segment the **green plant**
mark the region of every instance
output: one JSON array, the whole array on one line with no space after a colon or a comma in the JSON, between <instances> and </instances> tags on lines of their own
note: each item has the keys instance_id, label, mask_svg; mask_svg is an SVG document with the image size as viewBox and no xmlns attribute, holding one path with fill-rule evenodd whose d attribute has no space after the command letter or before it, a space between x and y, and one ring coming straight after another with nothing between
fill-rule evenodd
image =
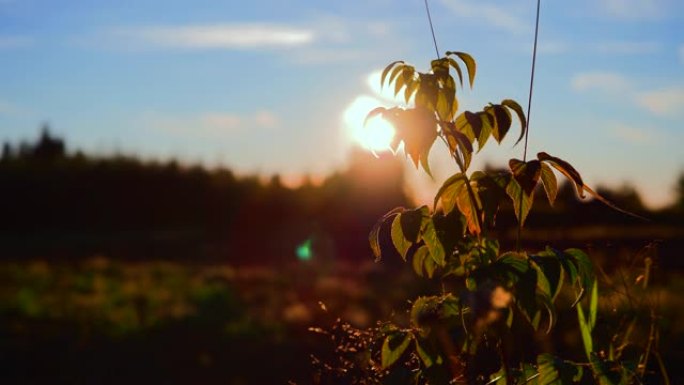
<instances>
[{"instance_id":1,"label":"green plant","mask_svg":"<svg viewBox=\"0 0 684 385\"><path fill-rule=\"evenodd\" d=\"M641 350L637 361L626 358L615 339L607 342L596 336L598 313L598 283L590 257L580 249L559 250L550 246L540 251L502 250L492 231L500 208L509 198L521 229L541 188L552 205L558 190L557 172L566 177L583 199L587 193L611 205L584 183L578 171L563 159L541 152L532 160L510 159L508 171L470 171L471 160L492 138L499 143L507 136L515 119L520 123L519 143L525 136L527 127L525 114L518 103L510 99L486 106L480 111L459 111L457 88L467 82L472 87L476 73L476 61L464 52L446 52L445 56L432 61L429 72L421 72L401 61L393 62L384 69L380 81L394 88L395 96L402 92L407 108L375 108L368 116L380 115L394 125L397 132L391 147L396 152L402 143L406 156L430 175L428 156L435 140L441 140L459 169L442 184L431 207L395 208L381 218L370 232L370 245L378 261L392 247L420 278L438 280L443 286L431 295L414 299L406 322L381 322L376 328L360 331L344 325L336 327L340 344L338 365L344 373L351 373L351 383L466 384L558 384L591 383L606 385L641 383L649 358L651 343ZM577 319L576 329L584 347L584 359L561 358L545 343L557 322L559 307L576 309ZM389 232L391 246L382 242L384 232Z\"/></svg>"}]
</instances>

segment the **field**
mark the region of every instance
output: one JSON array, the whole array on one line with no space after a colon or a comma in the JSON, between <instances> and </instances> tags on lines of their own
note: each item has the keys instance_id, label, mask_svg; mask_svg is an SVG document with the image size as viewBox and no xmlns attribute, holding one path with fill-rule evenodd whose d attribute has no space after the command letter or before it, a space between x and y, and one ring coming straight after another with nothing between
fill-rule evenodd
<instances>
[{"instance_id":1,"label":"field","mask_svg":"<svg viewBox=\"0 0 684 385\"><path fill-rule=\"evenodd\" d=\"M340 263L303 262L276 267L231 267L225 264L184 264L165 261L121 262L102 256L95 256L77 263L49 262L42 260L3 263L0 267L0 352L3 365L2 382L8 384L50 383L55 384L141 384L154 383L177 384L223 384L310 383L312 378L311 354L324 360L332 355L334 346L326 336L315 332L316 328L329 329L338 317L358 327L371 326L377 319L391 317L393 309L398 309L395 319L401 320L408 305L399 301L435 288L438 281L417 286L407 266L369 261L358 266ZM680 273L663 271L656 266L652 278L656 286L649 295L656 305L661 329L659 348L670 368L672 380L684 378L677 365L684 357L684 299L677 295L684 287ZM567 333L573 326L560 324L552 339L554 343L567 347L568 351L578 347L579 336ZM613 296L605 295L601 305L609 323ZM609 274L616 279L623 273L614 269Z\"/></svg>"}]
</instances>

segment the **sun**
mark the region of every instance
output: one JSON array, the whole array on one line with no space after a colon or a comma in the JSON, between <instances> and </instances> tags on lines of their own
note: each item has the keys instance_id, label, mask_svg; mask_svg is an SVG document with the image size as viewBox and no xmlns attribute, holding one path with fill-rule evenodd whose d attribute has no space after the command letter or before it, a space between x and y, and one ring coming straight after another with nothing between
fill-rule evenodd
<instances>
[{"instance_id":1,"label":"sun","mask_svg":"<svg viewBox=\"0 0 684 385\"><path fill-rule=\"evenodd\" d=\"M374 152L389 151L391 143L395 135L395 131L394 127L380 116L376 116L370 119L364 124L367 114L373 109L377 107L382 106L382 102L375 98L367 96L359 96L348 106L343 115L343 119L351 139L366 149Z\"/></svg>"}]
</instances>

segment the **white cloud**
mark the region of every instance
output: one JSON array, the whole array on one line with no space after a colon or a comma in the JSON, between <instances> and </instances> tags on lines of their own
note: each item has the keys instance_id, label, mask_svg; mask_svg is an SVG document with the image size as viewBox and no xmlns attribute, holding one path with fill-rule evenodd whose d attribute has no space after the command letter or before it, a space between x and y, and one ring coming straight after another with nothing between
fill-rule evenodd
<instances>
[{"instance_id":1,"label":"white cloud","mask_svg":"<svg viewBox=\"0 0 684 385\"><path fill-rule=\"evenodd\" d=\"M646 109L652 113L659 116L669 116L682 115L684 112L684 87L673 87L664 89L640 93L636 95L636 103L640 106Z\"/></svg>"},{"instance_id":2,"label":"white cloud","mask_svg":"<svg viewBox=\"0 0 684 385\"><path fill-rule=\"evenodd\" d=\"M599 91L611 93L617 93L629 90L630 86L628 80L621 75L609 72L589 72L585 73L581 73L574 76L571 81L571 85L574 90L579 91L597 90Z\"/></svg>"},{"instance_id":3,"label":"white cloud","mask_svg":"<svg viewBox=\"0 0 684 385\"><path fill-rule=\"evenodd\" d=\"M620 123L615 123L610 128L613 135L622 140L628 143L635 144L651 144L659 140L660 136L659 132L651 127L636 127Z\"/></svg>"},{"instance_id":4,"label":"white cloud","mask_svg":"<svg viewBox=\"0 0 684 385\"><path fill-rule=\"evenodd\" d=\"M33 39L27 36L0 36L0 49L22 48L30 46L34 43Z\"/></svg>"},{"instance_id":5,"label":"white cloud","mask_svg":"<svg viewBox=\"0 0 684 385\"><path fill-rule=\"evenodd\" d=\"M660 52L664 49L664 45L660 42L654 41L608 41L588 42L580 44L559 40L546 40L539 42L538 49L540 53L551 54L565 54L570 53L575 54L579 52L586 54L615 55L639 55L652 54ZM531 53L531 47L525 44L525 51Z\"/></svg>"},{"instance_id":6,"label":"white cloud","mask_svg":"<svg viewBox=\"0 0 684 385\"><path fill-rule=\"evenodd\" d=\"M661 18L666 15L668 7L668 0L600 0L599 4L608 15L617 19L632 20L653 20Z\"/></svg>"},{"instance_id":7,"label":"white cloud","mask_svg":"<svg viewBox=\"0 0 684 385\"><path fill-rule=\"evenodd\" d=\"M591 47L595 52L605 54L621 54L625 55L638 54L652 54L661 51L663 47L662 43L653 41L609 41L605 42L599 42L591 45Z\"/></svg>"},{"instance_id":8,"label":"white cloud","mask_svg":"<svg viewBox=\"0 0 684 385\"><path fill-rule=\"evenodd\" d=\"M275 114L267 110L262 110L249 114L236 114L228 112L209 112L191 116L183 116L164 114L157 111L145 113L140 120L141 124L147 127L173 134L186 135L191 135L216 138L239 134L246 130L254 128L274 128L278 126L279 120Z\"/></svg>"},{"instance_id":9,"label":"white cloud","mask_svg":"<svg viewBox=\"0 0 684 385\"><path fill-rule=\"evenodd\" d=\"M523 20L514 14L513 10L505 8L498 4L490 3L485 3L484 1L468 0L442 0L442 3L450 9L457 17L477 20L506 31L514 33L523 33L531 30L531 25L529 21Z\"/></svg>"},{"instance_id":10,"label":"white cloud","mask_svg":"<svg viewBox=\"0 0 684 385\"><path fill-rule=\"evenodd\" d=\"M134 45L141 44L147 46L170 48L203 49L245 49L290 47L306 45L314 41L315 37L314 31L309 29L273 24L216 24L214 25L157 26L129 28L119 28L109 31L115 37L129 39L130 43Z\"/></svg>"},{"instance_id":11,"label":"white cloud","mask_svg":"<svg viewBox=\"0 0 684 385\"><path fill-rule=\"evenodd\" d=\"M198 120L203 124L201 125L214 130L227 131L232 131L240 127L242 122L240 118L236 115L228 113L209 113L202 116Z\"/></svg>"}]
</instances>

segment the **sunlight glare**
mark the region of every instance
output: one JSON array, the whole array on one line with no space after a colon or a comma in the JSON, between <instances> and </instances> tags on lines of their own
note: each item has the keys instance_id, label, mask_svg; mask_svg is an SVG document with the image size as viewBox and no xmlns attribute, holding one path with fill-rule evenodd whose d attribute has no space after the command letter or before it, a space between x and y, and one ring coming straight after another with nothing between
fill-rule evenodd
<instances>
[{"instance_id":1,"label":"sunlight glare","mask_svg":"<svg viewBox=\"0 0 684 385\"><path fill-rule=\"evenodd\" d=\"M394 127L380 116L376 116L368 120L366 126L364 124L367 114L376 107L383 106L383 103L375 98L367 96L358 96L347 108L344 113L343 118L345 124L352 139L366 149L375 152L386 151L390 151L390 144L395 135L395 131Z\"/></svg>"}]
</instances>

